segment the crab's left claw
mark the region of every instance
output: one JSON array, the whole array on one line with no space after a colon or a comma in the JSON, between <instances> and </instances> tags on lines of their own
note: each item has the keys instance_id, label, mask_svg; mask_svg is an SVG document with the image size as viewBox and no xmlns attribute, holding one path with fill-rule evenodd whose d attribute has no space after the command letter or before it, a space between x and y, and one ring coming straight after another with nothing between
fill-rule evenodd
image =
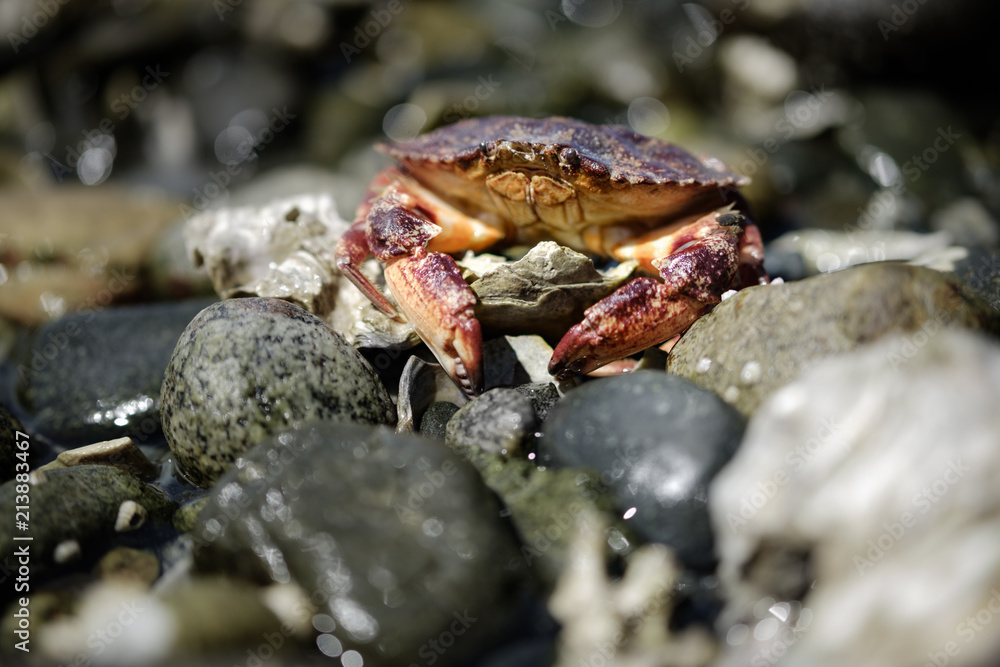
<instances>
[{"instance_id":1,"label":"crab's left claw","mask_svg":"<svg viewBox=\"0 0 1000 667\"><path fill-rule=\"evenodd\" d=\"M549 373L560 379L590 372L610 362L660 343L685 330L709 308L721 300L721 296L735 281L740 261L739 239L742 228L740 224L732 224L728 217L739 214L721 214L710 232L685 244L667 257L653 260L652 264L664 278L663 284L651 278L639 278L623 286L585 311L584 320L570 329L556 347L549 365Z\"/></svg>"},{"instance_id":2,"label":"crab's left claw","mask_svg":"<svg viewBox=\"0 0 1000 667\"><path fill-rule=\"evenodd\" d=\"M384 275L389 286L405 316L448 373L460 386L466 395L475 396L483 391L482 337L480 326L474 315L476 296L464 280L456 263L450 256L420 248L411 254L397 259L386 265Z\"/></svg>"}]
</instances>

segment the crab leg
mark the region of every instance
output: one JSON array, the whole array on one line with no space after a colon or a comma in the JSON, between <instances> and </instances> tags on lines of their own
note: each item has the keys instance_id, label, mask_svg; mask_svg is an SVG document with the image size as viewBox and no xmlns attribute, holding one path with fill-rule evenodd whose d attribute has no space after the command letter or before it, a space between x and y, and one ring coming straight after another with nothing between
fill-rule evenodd
<instances>
[{"instance_id":1,"label":"crab leg","mask_svg":"<svg viewBox=\"0 0 1000 667\"><path fill-rule=\"evenodd\" d=\"M683 331L710 307L720 301L722 293L734 284L740 263L740 239L745 220L742 214L723 209L712 213L684 227L678 232L646 236L613 252L618 257L630 256L658 271L663 278L663 283L651 278L639 278L623 286L585 311L584 320L570 329L557 346L549 365L550 374L562 378L590 372L602 365L662 342ZM660 257L651 257L654 251Z\"/></svg>"},{"instance_id":2,"label":"crab leg","mask_svg":"<svg viewBox=\"0 0 1000 667\"><path fill-rule=\"evenodd\" d=\"M469 217L436 197L410 178L392 169L374 182L381 190L372 192L359 208L357 219L337 244L338 268L383 312L395 316L397 311L360 271L360 264L372 255L384 264L387 284L401 311L453 379L470 395L480 393L483 385L482 358L482 338L479 323L474 317L475 295L465 282L455 261L443 252L456 248L482 249L502 238L502 232Z\"/></svg>"}]
</instances>

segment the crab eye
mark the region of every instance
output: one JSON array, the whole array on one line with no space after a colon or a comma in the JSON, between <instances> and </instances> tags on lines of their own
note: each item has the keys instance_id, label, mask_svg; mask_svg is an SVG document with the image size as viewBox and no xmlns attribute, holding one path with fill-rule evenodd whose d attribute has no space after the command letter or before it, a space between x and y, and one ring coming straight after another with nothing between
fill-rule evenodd
<instances>
[{"instance_id":1,"label":"crab eye","mask_svg":"<svg viewBox=\"0 0 1000 667\"><path fill-rule=\"evenodd\" d=\"M565 168L574 169L579 166L579 156L576 150L571 147L564 147L559 152L559 161L561 166Z\"/></svg>"},{"instance_id":2,"label":"crab eye","mask_svg":"<svg viewBox=\"0 0 1000 667\"><path fill-rule=\"evenodd\" d=\"M495 156L497 146L495 141L485 141L480 143L479 147L484 157L490 158Z\"/></svg>"}]
</instances>

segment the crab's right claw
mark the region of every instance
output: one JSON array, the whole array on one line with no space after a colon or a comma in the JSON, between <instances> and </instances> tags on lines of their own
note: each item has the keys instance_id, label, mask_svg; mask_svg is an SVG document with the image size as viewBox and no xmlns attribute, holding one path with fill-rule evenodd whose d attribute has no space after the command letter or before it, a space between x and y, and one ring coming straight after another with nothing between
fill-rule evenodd
<instances>
[{"instance_id":1,"label":"crab's right claw","mask_svg":"<svg viewBox=\"0 0 1000 667\"><path fill-rule=\"evenodd\" d=\"M385 268L386 281L404 315L452 378L469 397L475 396L482 392L484 384L481 329L474 312L477 297L462 277L461 272L453 259L446 254L418 249L411 255L401 257L387 264Z\"/></svg>"}]
</instances>

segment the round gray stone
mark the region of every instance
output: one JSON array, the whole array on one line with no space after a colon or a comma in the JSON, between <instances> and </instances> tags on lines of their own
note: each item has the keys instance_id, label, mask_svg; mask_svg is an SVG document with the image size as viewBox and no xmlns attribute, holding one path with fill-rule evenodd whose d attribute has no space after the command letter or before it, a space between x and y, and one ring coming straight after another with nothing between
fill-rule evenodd
<instances>
[{"instance_id":1,"label":"round gray stone","mask_svg":"<svg viewBox=\"0 0 1000 667\"><path fill-rule=\"evenodd\" d=\"M180 337L163 381L162 398L163 429L180 471L193 483L207 488L221 476L238 456L252 444L295 423L317 420L388 424L395 423L395 406L370 365L343 337L313 315L296 306L277 299L251 298L227 300L214 304L197 315Z\"/></svg>"},{"instance_id":2,"label":"round gray stone","mask_svg":"<svg viewBox=\"0 0 1000 667\"><path fill-rule=\"evenodd\" d=\"M447 423L455 413L459 410L458 406L452 403L444 401L439 401L431 404L424 413L421 419L420 426L420 433L425 437L442 440L445 438Z\"/></svg>"},{"instance_id":3,"label":"round gray stone","mask_svg":"<svg viewBox=\"0 0 1000 667\"><path fill-rule=\"evenodd\" d=\"M513 456L519 452L524 438L533 431L538 421L532 399L513 388L496 388L486 392L462 406L447 424L445 441L450 445L462 449L480 450L487 453Z\"/></svg>"},{"instance_id":4,"label":"round gray stone","mask_svg":"<svg viewBox=\"0 0 1000 667\"><path fill-rule=\"evenodd\" d=\"M747 288L716 306L712 312L696 321L670 352L667 370L713 391L748 416L772 393L827 356L848 352L891 333L932 335L947 325L1000 333L1000 315L956 278L928 268L891 263L872 263L791 283Z\"/></svg>"},{"instance_id":5,"label":"round gray stone","mask_svg":"<svg viewBox=\"0 0 1000 667\"><path fill-rule=\"evenodd\" d=\"M598 472L599 481L610 489L616 507L626 518L626 523L647 540L665 543L675 548L686 565L705 567L714 561L712 536L706 504L708 483L737 449L745 427L745 418L714 394L680 378L656 371L641 371L591 382L571 391L551 410L538 445L543 463L590 468Z\"/></svg>"},{"instance_id":6,"label":"round gray stone","mask_svg":"<svg viewBox=\"0 0 1000 667\"><path fill-rule=\"evenodd\" d=\"M201 569L298 583L317 606L336 623L331 633L344 649L361 651L366 666L421 664L431 651L427 643L450 631L455 644L444 654L432 653L440 664L451 665L482 651L497 627L509 620L515 598L513 585L522 574L515 539L495 500L472 467L442 443L417 436L397 434L385 428L325 421L274 436L241 458L220 481L200 515L195 533L196 563Z\"/></svg>"}]
</instances>

